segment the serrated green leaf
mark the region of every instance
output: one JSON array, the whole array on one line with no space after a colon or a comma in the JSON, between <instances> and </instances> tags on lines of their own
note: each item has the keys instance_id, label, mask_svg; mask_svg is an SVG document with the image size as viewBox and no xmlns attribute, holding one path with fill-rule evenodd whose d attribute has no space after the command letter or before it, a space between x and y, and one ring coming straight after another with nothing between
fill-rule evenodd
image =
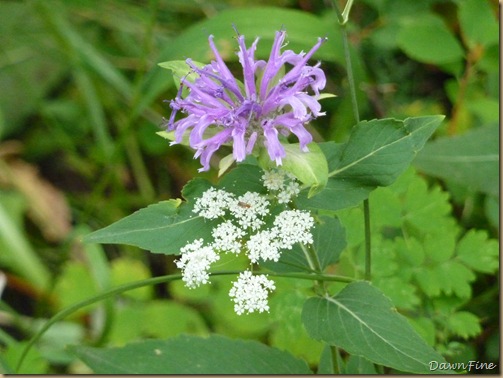
<instances>
[{"instance_id":1,"label":"serrated green leaf","mask_svg":"<svg viewBox=\"0 0 503 378\"><path fill-rule=\"evenodd\" d=\"M342 348L348 353L361 356L375 363L390 367L402 371L416 373L430 373L429 366L430 361L444 362L443 357L426 344L414 330L405 318L394 310L392 303L377 289L367 282L356 282L347 285L342 291L333 297L317 297L308 299L305 303L302 316L304 324L310 335L314 338Z\"/></svg>"},{"instance_id":2,"label":"serrated green leaf","mask_svg":"<svg viewBox=\"0 0 503 378\"><path fill-rule=\"evenodd\" d=\"M443 191L437 186L429 188L425 180L420 179L416 177L407 181L407 187L405 192L402 196L403 210L403 224L406 228L409 234L416 236L418 240L422 240L424 234L435 234L441 229L444 233L448 231L457 233L458 228L453 218L449 217L452 208L449 202L449 194Z\"/></svg>"},{"instance_id":3,"label":"serrated green leaf","mask_svg":"<svg viewBox=\"0 0 503 378\"><path fill-rule=\"evenodd\" d=\"M446 322L446 325L449 330L456 335L466 339L477 336L481 333L482 329L480 325L480 320L473 314L469 312L464 311L460 311L454 313L449 316L448 322Z\"/></svg>"},{"instance_id":4,"label":"serrated green leaf","mask_svg":"<svg viewBox=\"0 0 503 378\"><path fill-rule=\"evenodd\" d=\"M412 310L422 303L417 293L416 286L399 277L383 277L385 278L376 279L374 283L385 295L389 297L397 308Z\"/></svg>"},{"instance_id":5,"label":"serrated green leaf","mask_svg":"<svg viewBox=\"0 0 503 378\"><path fill-rule=\"evenodd\" d=\"M430 297L436 297L443 293L447 295L455 295L460 298L469 298L471 295L471 288L470 283L474 281L476 277L472 271L462 264L454 260L449 260L440 264L429 267L424 267L416 269L415 273L415 277L421 289Z\"/></svg>"},{"instance_id":6,"label":"serrated green leaf","mask_svg":"<svg viewBox=\"0 0 503 378\"><path fill-rule=\"evenodd\" d=\"M459 242L456 248L456 256L460 261L472 269L479 272L490 274L496 272L499 266L499 244L497 240L492 239L488 239L488 235L485 231L473 230L469 230Z\"/></svg>"},{"instance_id":7,"label":"serrated green leaf","mask_svg":"<svg viewBox=\"0 0 503 378\"><path fill-rule=\"evenodd\" d=\"M215 335L205 338L183 335L166 340L147 340L130 344L120 348L98 348L78 346L73 346L70 350L90 367L97 374L264 374L311 374L312 372L304 361L297 359L290 354L254 341L234 340L224 337Z\"/></svg>"}]
</instances>

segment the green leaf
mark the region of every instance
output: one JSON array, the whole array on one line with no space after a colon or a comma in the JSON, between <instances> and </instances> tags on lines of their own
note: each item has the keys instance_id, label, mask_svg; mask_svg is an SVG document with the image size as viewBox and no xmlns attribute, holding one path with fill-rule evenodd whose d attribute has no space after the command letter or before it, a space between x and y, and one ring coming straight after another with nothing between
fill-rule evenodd
<instances>
[{"instance_id":1,"label":"green leaf","mask_svg":"<svg viewBox=\"0 0 503 378\"><path fill-rule=\"evenodd\" d=\"M318 364L320 353L322 352L324 344L309 337L302 323L301 318L302 307L311 288L309 287L301 288L291 280L281 280L277 278L275 279L277 290L270 300L270 316L273 322L268 338L270 345L289 352L305 360L310 364Z\"/></svg>"},{"instance_id":2,"label":"green leaf","mask_svg":"<svg viewBox=\"0 0 503 378\"><path fill-rule=\"evenodd\" d=\"M316 52L313 58L344 63L342 41L339 28L334 28L331 17L321 18L309 13L291 9L264 6L260 7L232 8L218 12L215 16L193 25L182 32L177 38L173 39L161 54L164 60L173 60L188 57L198 61L206 62L214 58L208 44L208 34L213 34L215 38L215 43L225 61L238 60L235 51L237 45L231 42L235 34L231 26L235 24L240 34L246 36L248 45L256 36L260 37L256 54L257 58L268 59L275 32L283 28L287 31L288 49L295 51L309 51L317 41L318 37L328 37L328 41Z\"/></svg>"},{"instance_id":3,"label":"green leaf","mask_svg":"<svg viewBox=\"0 0 503 378\"><path fill-rule=\"evenodd\" d=\"M408 166L417 153L443 120L444 116L429 116L427 117L409 118L403 121L391 119L383 119L360 122L354 129L340 156L336 166L330 171L329 176L352 181L366 185L381 186L390 185Z\"/></svg>"},{"instance_id":4,"label":"green leaf","mask_svg":"<svg viewBox=\"0 0 503 378\"><path fill-rule=\"evenodd\" d=\"M219 181L218 187L239 196L244 194L249 191L251 192L266 193L266 188L263 186L261 178L264 172L261 168L255 165L247 164L243 163L234 168Z\"/></svg>"},{"instance_id":5,"label":"green leaf","mask_svg":"<svg viewBox=\"0 0 503 378\"><path fill-rule=\"evenodd\" d=\"M480 334L482 330L479 319L474 314L464 311L460 311L450 315L447 323L446 324L448 329L453 333L465 339L476 336Z\"/></svg>"},{"instance_id":6,"label":"green leaf","mask_svg":"<svg viewBox=\"0 0 503 378\"><path fill-rule=\"evenodd\" d=\"M494 43L498 43L499 32L498 28L497 18L491 8L490 2L486 0L465 0L459 3L458 17L465 38L469 46L473 48L476 44L480 44L484 46Z\"/></svg>"},{"instance_id":7,"label":"green leaf","mask_svg":"<svg viewBox=\"0 0 503 378\"><path fill-rule=\"evenodd\" d=\"M168 338L177 336L184 333L189 333L203 335L208 333L207 328L202 317L197 311L192 308L174 301L164 300L151 300L146 302L132 302L121 307L116 312L110 333L109 339L113 346L123 345L126 343L146 337L159 338Z\"/></svg>"},{"instance_id":8,"label":"green leaf","mask_svg":"<svg viewBox=\"0 0 503 378\"><path fill-rule=\"evenodd\" d=\"M93 278L89 273L89 266L80 261L70 261L65 264L56 284L54 288L54 294L58 301L59 308L65 308L95 295L99 292L97 285ZM88 313L93 308L97 306L95 304L94 306L81 309L76 314L76 316L80 316L84 313Z\"/></svg>"},{"instance_id":9,"label":"green leaf","mask_svg":"<svg viewBox=\"0 0 503 378\"><path fill-rule=\"evenodd\" d=\"M377 374L376 366L366 359L360 356L351 355L348 359L345 367L342 374L349 375L364 375Z\"/></svg>"},{"instance_id":10,"label":"green leaf","mask_svg":"<svg viewBox=\"0 0 503 378\"><path fill-rule=\"evenodd\" d=\"M428 296L433 297L439 296L441 292L449 295L453 294L460 298L466 299L470 297L472 292L470 283L474 281L476 277L472 271L464 265L454 260L449 260L441 264L430 267L420 267L415 270L415 277L420 287Z\"/></svg>"},{"instance_id":11,"label":"green leaf","mask_svg":"<svg viewBox=\"0 0 503 378\"><path fill-rule=\"evenodd\" d=\"M84 237L84 242L122 244L133 245L150 251L154 253L173 254L179 254L180 249L188 243L198 238L209 239L214 223L192 213L191 207L185 203L180 206L181 200L168 200L151 205L136 212L104 228L94 232Z\"/></svg>"},{"instance_id":12,"label":"green leaf","mask_svg":"<svg viewBox=\"0 0 503 378\"><path fill-rule=\"evenodd\" d=\"M48 374L49 364L40 351L35 348L31 348L26 356L25 361L20 370L14 372L17 374L25 375L37 374ZM7 348L2 350L2 358L8 366L16 366L17 362L21 356L28 343L24 341L22 342L10 343Z\"/></svg>"},{"instance_id":13,"label":"green leaf","mask_svg":"<svg viewBox=\"0 0 503 378\"><path fill-rule=\"evenodd\" d=\"M111 263L111 279L114 287L131 282L143 280L152 277L149 270L141 261L128 257L124 256L113 260ZM151 285L126 292L122 295L139 300L147 300L152 298L152 293L153 291Z\"/></svg>"},{"instance_id":14,"label":"green leaf","mask_svg":"<svg viewBox=\"0 0 503 378\"><path fill-rule=\"evenodd\" d=\"M485 127L472 130L460 136L444 137L428 143L415 159L414 164L417 169L429 175L458 183L470 189L497 196L499 192L499 127Z\"/></svg>"},{"instance_id":15,"label":"green leaf","mask_svg":"<svg viewBox=\"0 0 503 378\"><path fill-rule=\"evenodd\" d=\"M348 181L329 179L327 185L321 193L309 199L307 191L301 192L296 202L298 207L303 208L323 209L336 211L342 209L355 206L361 203L364 199L368 198L370 192L376 188L372 186L358 185Z\"/></svg>"},{"instance_id":16,"label":"green leaf","mask_svg":"<svg viewBox=\"0 0 503 378\"><path fill-rule=\"evenodd\" d=\"M304 361L297 359L290 354L254 341L236 340L214 335L207 338L183 335L167 340L147 340L127 345L121 348L98 348L78 346L71 347L71 351L92 369L97 374L265 374L311 374L312 372Z\"/></svg>"},{"instance_id":17,"label":"green leaf","mask_svg":"<svg viewBox=\"0 0 503 378\"><path fill-rule=\"evenodd\" d=\"M488 238L487 232L472 229L467 232L459 242L456 248L456 256L463 264L476 271L489 274L496 272L499 266L499 244L497 240Z\"/></svg>"},{"instance_id":18,"label":"green leaf","mask_svg":"<svg viewBox=\"0 0 503 378\"><path fill-rule=\"evenodd\" d=\"M299 207L336 210L357 205L364 199L378 186L387 186L394 182L399 175L405 171L417 153L443 120L444 116L424 116L426 117L409 118L403 121L391 119L384 119L361 122L355 126L347 142L343 144L325 143L320 146L327 158L329 170L329 180L324 190L313 198L309 198L304 190L299 197L298 202Z\"/></svg>"},{"instance_id":19,"label":"green leaf","mask_svg":"<svg viewBox=\"0 0 503 378\"><path fill-rule=\"evenodd\" d=\"M0 264L7 267L17 274L21 275L38 288L42 290L47 289L50 283L50 273L37 254L30 243L28 238L23 229L23 223L22 219L25 208L25 202L21 195L17 193L9 193L2 191L0 198L0 251Z\"/></svg>"},{"instance_id":20,"label":"green leaf","mask_svg":"<svg viewBox=\"0 0 503 378\"><path fill-rule=\"evenodd\" d=\"M363 357L375 363L390 367L402 371L416 373L430 373L429 366L430 361L444 362L443 357L426 344L414 330L405 318L394 310L392 302L377 289L367 282L356 282L347 285L343 290L333 297L314 297L307 300L304 306L302 317L304 324L310 335L314 338L342 348L348 353Z\"/></svg>"},{"instance_id":21,"label":"green leaf","mask_svg":"<svg viewBox=\"0 0 503 378\"><path fill-rule=\"evenodd\" d=\"M308 144L309 152L303 152L300 148L298 143L294 144L287 144L282 146L285 148L286 156L283 160L282 168L291 173L303 184L309 187L308 199L312 197L316 194L323 190L327 183L328 179L328 166L326 158L319 146L315 143Z\"/></svg>"},{"instance_id":22,"label":"green leaf","mask_svg":"<svg viewBox=\"0 0 503 378\"><path fill-rule=\"evenodd\" d=\"M187 63L183 60L175 60L171 61L168 61L157 64L161 67L173 71L173 79L177 88L179 88L181 79L186 78L190 82L194 82L198 76ZM193 61L192 62L196 67L202 68L206 64Z\"/></svg>"},{"instance_id":23,"label":"green leaf","mask_svg":"<svg viewBox=\"0 0 503 378\"><path fill-rule=\"evenodd\" d=\"M402 27L397 36L397 42L400 48L410 57L421 62L435 64L443 64L457 62L462 60L464 56L464 51L456 37L447 27L441 18L430 13L410 18Z\"/></svg>"}]
</instances>

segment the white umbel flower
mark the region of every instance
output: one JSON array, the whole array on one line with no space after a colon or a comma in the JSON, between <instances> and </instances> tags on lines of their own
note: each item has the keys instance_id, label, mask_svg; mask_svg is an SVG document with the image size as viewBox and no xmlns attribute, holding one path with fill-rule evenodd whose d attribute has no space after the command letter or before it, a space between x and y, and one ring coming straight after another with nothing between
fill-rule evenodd
<instances>
[{"instance_id":1,"label":"white umbel flower","mask_svg":"<svg viewBox=\"0 0 503 378\"><path fill-rule=\"evenodd\" d=\"M246 313L252 313L256 311L260 312L269 311L268 300L268 293L276 289L273 281L268 279L265 275L253 275L251 271L243 271L239 276L237 281L233 285L229 293L229 295L235 303L234 308L235 312L239 315Z\"/></svg>"},{"instance_id":2,"label":"white umbel flower","mask_svg":"<svg viewBox=\"0 0 503 378\"><path fill-rule=\"evenodd\" d=\"M275 230L264 230L251 236L246 245L249 252L248 257L252 263L257 263L259 259L265 260L272 260L276 262L280 259L280 253L279 244L277 238L277 234Z\"/></svg>"},{"instance_id":3,"label":"white umbel flower","mask_svg":"<svg viewBox=\"0 0 503 378\"><path fill-rule=\"evenodd\" d=\"M313 244L313 238L311 229L314 225L314 219L308 212L299 210L286 210L279 214L274 221L274 230L276 230L278 238L281 244L281 248L291 249L295 243L308 244Z\"/></svg>"},{"instance_id":4,"label":"white umbel flower","mask_svg":"<svg viewBox=\"0 0 503 378\"><path fill-rule=\"evenodd\" d=\"M285 204L291 201L292 198L297 196L300 192L300 186L297 181L295 176L289 172L279 169L273 169L265 172L262 176L262 180L265 187L271 192L275 192L277 199L280 204Z\"/></svg>"},{"instance_id":5,"label":"white umbel flower","mask_svg":"<svg viewBox=\"0 0 503 378\"><path fill-rule=\"evenodd\" d=\"M208 283L209 277L208 271L212 263L217 261L220 257L215 252L211 246L203 246L203 239L198 239L182 248L180 259L175 262L178 268L182 270L182 279L185 283L187 287L192 288L198 287L199 285Z\"/></svg>"},{"instance_id":6,"label":"white umbel flower","mask_svg":"<svg viewBox=\"0 0 503 378\"><path fill-rule=\"evenodd\" d=\"M237 254L241 251L241 239L245 236L245 232L240 228L236 226L230 221L226 221L220 224L213 229L212 234L214 240L213 245L214 249L221 251L230 252Z\"/></svg>"},{"instance_id":7,"label":"white umbel flower","mask_svg":"<svg viewBox=\"0 0 503 378\"><path fill-rule=\"evenodd\" d=\"M278 193L278 202L281 203L289 203L292 198L297 196L300 192L300 185L295 181L291 181L286 185L284 186L282 190Z\"/></svg>"},{"instance_id":8,"label":"white umbel flower","mask_svg":"<svg viewBox=\"0 0 503 378\"><path fill-rule=\"evenodd\" d=\"M230 193L220 189L216 189L212 187L204 192L201 197L196 200L193 211L199 215L207 219L213 219L224 216L226 211L234 200L234 196Z\"/></svg>"},{"instance_id":9,"label":"white umbel flower","mask_svg":"<svg viewBox=\"0 0 503 378\"><path fill-rule=\"evenodd\" d=\"M229 209L236 219L239 225L245 229L250 228L253 230L257 230L262 226L264 222L262 218L269 213L269 202L261 194L254 192L247 192L236 199Z\"/></svg>"},{"instance_id":10,"label":"white umbel flower","mask_svg":"<svg viewBox=\"0 0 503 378\"><path fill-rule=\"evenodd\" d=\"M284 183L285 177L285 171L277 169L273 169L271 170L265 171L265 172L262 176L263 183L266 188L270 191L276 191L282 189Z\"/></svg>"}]
</instances>

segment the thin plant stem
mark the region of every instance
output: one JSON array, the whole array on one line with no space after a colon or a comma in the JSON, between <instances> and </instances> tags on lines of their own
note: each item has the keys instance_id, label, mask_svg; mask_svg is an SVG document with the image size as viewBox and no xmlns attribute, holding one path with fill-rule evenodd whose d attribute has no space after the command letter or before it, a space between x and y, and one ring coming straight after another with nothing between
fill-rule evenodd
<instances>
[{"instance_id":1,"label":"thin plant stem","mask_svg":"<svg viewBox=\"0 0 503 378\"><path fill-rule=\"evenodd\" d=\"M344 10L341 14L336 0L331 1L341 28L343 43L345 61L353 113L356 123L360 123L360 117L356 91L356 87L354 78L351 58L350 54L348 33L346 27L349 15L349 11L354 0L348 0L348 1ZM365 271L364 276L366 280L371 280L371 241L370 218L370 210L369 199L363 200L364 214L365 236Z\"/></svg>"},{"instance_id":2,"label":"thin plant stem","mask_svg":"<svg viewBox=\"0 0 503 378\"><path fill-rule=\"evenodd\" d=\"M337 347L332 345L330 346L331 356L332 360L333 374L337 374L337 375L341 373L340 371L339 360L339 351Z\"/></svg>"},{"instance_id":3,"label":"thin plant stem","mask_svg":"<svg viewBox=\"0 0 503 378\"><path fill-rule=\"evenodd\" d=\"M32 337L24 348L18 361L15 371L18 373L29 351L33 346L51 326L83 308L98 302L104 300L131 290L146 286L169 282L182 279L182 274L172 274L163 276L155 277L129 283L115 287L97 295L74 304L64 309L57 313L44 324ZM290 278L325 281L348 282L357 281L353 278L344 276L304 273L282 273L268 272L267 275L272 276ZM208 273L212 276L234 275L242 272L239 270L231 271L218 271ZM263 274L260 272L253 272L256 274Z\"/></svg>"},{"instance_id":4,"label":"thin plant stem","mask_svg":"<svg viewBox=\"0 0 503 378\"><path fill-rule=\"evenodd\" d=\"M369 200L367 199L363 201L364 214L364 218L365 226L364 224L365 234L365 271L364 276L365 280L370 281L371 279L371 240L370 217L370 209Z\"/></svg>"}]
</instances>

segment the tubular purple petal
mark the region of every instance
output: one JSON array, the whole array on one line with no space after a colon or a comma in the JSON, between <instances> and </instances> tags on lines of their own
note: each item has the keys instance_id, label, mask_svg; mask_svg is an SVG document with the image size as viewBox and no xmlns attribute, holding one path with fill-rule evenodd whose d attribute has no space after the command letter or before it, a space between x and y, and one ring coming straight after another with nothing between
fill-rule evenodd
<instances>
[{"instance_id":1,"label":"tubular purple petal","mask_svg":"<svg viewBox=\"0 0 503 378\"><path fill-rule=\"evenodd\" d=\"M278 136L293 134L298 138L301 150L307 151L307 145L312 141L312 137L305 127L306 123L324 114L318 101L319 92L327 85L325 75L318 62L313 66L308 65L308 61L326 40L321 37L308 53L296 53L290 50L281 51L287 33L282 29L276 33L268 61L256 60L255 55L259 37L247 49L244 36L238 33L238 57L243 71L243 85L241 86L223 60L214 43L214 38L211 34L208 39L215 60L201 68L195 65L190 58L185 62L197 76L194 81L188 81L186 77L181 79L182 84L175 98L170 102L171 114L166 123L167 129L175 131L175 143L180 143L184 135L189 132L189 145L196 150L194 158L199 158L202 165L200 171L209 170L211 157L223 144L232 142L234 161L243 161L254 149L257 144L262 144L267 148L270 158L280 165L286 154ZM176 116L183 113L187 116L176 121ZM188 94L183 98L183 87L188 88ZM283 77L278 77L284 66L286 73Z\"/></svg>"}]
</instances>

